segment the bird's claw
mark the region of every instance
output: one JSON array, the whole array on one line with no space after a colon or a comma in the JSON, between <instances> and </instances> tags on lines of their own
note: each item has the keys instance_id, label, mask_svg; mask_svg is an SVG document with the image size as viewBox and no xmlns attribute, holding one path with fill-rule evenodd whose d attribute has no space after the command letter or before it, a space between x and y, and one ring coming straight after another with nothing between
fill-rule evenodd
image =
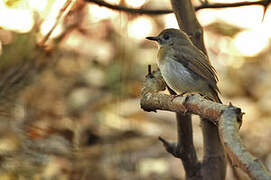
<instances>
[{"instance_id":1,"label":"bird's claw","mask_svg":"<svg viewBox=\"0 0 271 180\"><path fill-rule=\"evenodd\" d=\"M180 94L178 94L172 95L172 97L171 101L172 103L174 99L178 97L182 97L186 94L188 93L186 91ZM187 112L187 110L184 105L184 109L185 109L183 113L185 115Z\"/></svg>"}]
</instances>

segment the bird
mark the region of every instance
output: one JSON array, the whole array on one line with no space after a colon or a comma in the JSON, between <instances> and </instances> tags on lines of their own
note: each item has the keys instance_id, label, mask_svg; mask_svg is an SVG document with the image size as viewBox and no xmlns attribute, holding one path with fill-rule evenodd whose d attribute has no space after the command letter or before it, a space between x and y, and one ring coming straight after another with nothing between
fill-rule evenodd
<instances>
[{"instance_id":1,"label":"bird","mask_svg":"<svg viewBox=\"0 0 271 180\"><path fill-rule=\"evenodd\" d=\"M207 55L194 45L187 34L183 31L178 29L171 28L169 29L164 29L158 36L146 37L146 39L158 42L158 47L157 64L161 72L162 76L166 83L169 88L174 91L177 95L181 95L189 93L198 93L208 99L218 103L222 103L218 95L220 92L218 86L217 87L218 78L216 74L216 71L212 65L211 65Z\"/></svg>"}]
</instances>

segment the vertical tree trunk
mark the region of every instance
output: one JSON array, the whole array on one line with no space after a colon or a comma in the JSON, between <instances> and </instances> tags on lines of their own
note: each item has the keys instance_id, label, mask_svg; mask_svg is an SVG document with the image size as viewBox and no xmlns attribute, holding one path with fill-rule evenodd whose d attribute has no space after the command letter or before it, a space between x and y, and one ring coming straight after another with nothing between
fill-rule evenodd
<instances>
[{"instance_id":1,"label":"vertical tree trunk","mask_svg":"<svg viewBox=\"0 0 271 180\"><path fill-rule=\"evenodd\" d=\"M204 156L201 168L201 174L203 179L213 180L221 180L225 179L226 171L226 162L224 149L220 141L219 137L218 128L214 124L207 120L202 119L202 127L204 146ZM207 52L203 42L203 31L196 17L194 8L190 0L171 0L172 8L176 16L179 25L181 29L191 36L191 39L196 46L200 49L207 54ZM188 119L177 119L177 121L185 121ZM179 125L183 125L180 122Z\"/></svg>"}]
</instances>

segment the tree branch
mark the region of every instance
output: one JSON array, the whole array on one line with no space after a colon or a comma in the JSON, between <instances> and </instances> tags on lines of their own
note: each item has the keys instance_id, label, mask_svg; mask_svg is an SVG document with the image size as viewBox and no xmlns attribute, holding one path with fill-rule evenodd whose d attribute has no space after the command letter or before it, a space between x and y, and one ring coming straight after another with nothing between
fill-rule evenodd
<instances>
[{"instance_id":1,"label":"tree branch","mask_svg":"<svg viewBox=\"0 0 271 180\"><path fill-rule=\"evenodd\" d=\"M247 1L243 2L229 3L213 3L215 4L204 3L200 5L195 7L196 12L197 11L202 9L213 8L225 8L240 7L244 6L259 5L266 6L270 4L270 0L259 0L261 1L248 2L250 1L246 2Z\"/></svg>"},{"instance_id":2,"label":"tree branch","mask_svg":"<svg viewBox=\"0 0 271 180\"><path fill-rule=\"evenodd\" d=\"M166 10L168 9L162 10L163 9L158 10L160 9L155 10L141 9L137 9L125 7L120 5L113 5L104 1L100 0L84 0L88 2L92 2L98 5L106 7L114 10L123 11L130 13L138 14L155 15L168 14L174 12L171 10Z\"/></svg>"},{"instance_id":3,"label":"tree branch","mask_svg":"<svg viewBox=\"0 0 271 180\"><path fill-rule=\"evenodd\" d=\"M196 151L193 142L192 124L191 119L191 114L186 114L186 116L182 116L181 113L177 113L177 124L178 142L183 143L181 144L192 152L186 151L188 157L192 155L195 158L182 158L182 162L184 166L186 174L186 179L200 179L205 179L202 169L205 169L204 163L201 163L200 170L196 164L200 164L198 161ZM196 46L205 51L205 48L203 42L202 33L202 29L196 17L194 8L190 0L171 0L171 4L179 26L183 30L192 37L191 39ZM192 168L197 171L191 173ZM193 167L189 167L188 164L193 164ZM198 163L193 163L193 161ZM191 176L191 174L194 175L195 176Z\"/></svg>"},{"instance_id":4,"label":"tree branch","mask_svg":"<svg viewBox=\"0 0 271 180\"><path fill-rule=\"evenodd\" d=\"M207 100L198 94L185 96L179 96L175 98L171 95L157 93L160 91L165 90L166 86L162 79L159 71L151 75L149 74L146 78L141 94L141 107L143 110L152 111L163 110L181 113L189 113L198 115L206 119L213 124L218 125L219 132L219 136L223 145L233 162L244 171L253 179L271 179L271 174L258 159L251 155L246 149L242 143L238 131L242 123L242 113L240 108L235 107L230 104L228 106ZM183 160L185 157L191 158L183 152L183 147L177 147L178 144L170 143L160 137L159 139L162 141L168 152ZM199 169L200 163L199 163L193 168Z\"/></svg>"},{"instance_id":5,"label":"tree branch","mask_svg":"<svg viewBox=\"0 0 271 180\"><path fill-rule=\"evenodd\" d=\"M118 5L113 5L104 1L100 0L85 0L85 1L94 3L98 5L106 7L114 10L123 11L130 13L138 14L155 15L159 15L173 13L173 11L169 9L159 9L155 10L147 9L140 9L130 8ZM208 3L204 3L198 6L194 7L195 11L197 11L203 9L222 8L227 8L238 7L254 5L261 5L265 7L265 9L270 4L270 0L260 0L258 1L250 2L246 2L226 3L216 3L210 4Z\"/></svg>"},{"instance_id":6,"label":"tree branch","mask_svg":"<svg viewBox=\"0 0 271 180\"><path fill-rule=\"evenodd\" d=\"M243 144L242 145L241 139L238 133L240 125L238 122L242 117L242 114L240 110L230 105L225 109L221 115L219 122L219 130L220 138L224 146L224 147L232 161L234 163L250 176L252 179L263 180L271 179L271 174L257 158L253 156L248 152Z\"/></svg>"},{"instance_id":7,"label":"tree branch","mask_svg":"<svg viewBox=\"0 0 271 180\"><path fill-rule=\"evenodd\" d=\"M51 35L55 29L64 13L71 4L72 2L72 0L67 0L64 5L61 9L57 17L56 16L56 20L54 24L50 30L43 38L39 43L39 46L42 47L43 47Z\"/></svg>"},{"instance_id":8,"label":"tree branch","mask_svg":"<svg viewBox=\"0 0 271 180\"><path fill-rule=\"evenodd\" d=\"M201 123L203 138L203 143L204 155L202 164L201 169L201 174L203 179L216 180L221 180L225 179L226 171L226 165L225 152L223 147L220 141L218 132L218 128L205 117L201 115L201 119L202 119ZM179 26L182 29L188 34L189 34L194 45L201 49L207 56L207 52L204 44L203 37L203 29L199 23L196 16L194 8L190 0L171 0L172 7L176 16ZM208 59L206 59L207 63L210 63Z\"/></svg>"},{"instance_id":9,"label":"tree branch","mask_svg":"<svg viewBox=\"0 0 271 180\"><path fill-rule=\"evenodd\" d=\"M219 118L223 111L225 111L228 106L208 100L197 94L192 94L185 96L177 96L177 97L165 94L157 93L161 91L165 90L166 86L159 71L155 71L151 76L147 76L142 89L141 94L141 99L140 103L142 109L149 112L151 111L155 112L158 110L162 110L188 114L195 114L205 118L208 118L213 124L217 124Z\"/></svg>"},{"instance_id":10,"label":"tree branch","mask_svg":"<svg viewBox=\"0 0 271 180\"><path fill-rule=\"evenodd\" d=\"M191 39L194 45L195 45L200 49L206 54L206 51L203 40L203 30L196 17L194 8L193 7L190 0L179 0L181 1L175 0L171 0L172 7L174 11L180 28L184 31L191 36Z\"/></svg>"},{"instance_id":11,"label":"tree branch","mask_svg":"<svg viewBox=\"0 0 271 180\"><path fill-rule=\"evenodd\" d=\"M156 107L162 106L163 110L168 110L172 108L176 110L177 114L177 129L178 139L177 143L168 143L164 138L159 137L159 139L164 145L167 151L177 158L181 159L185 170L187 179L194 179L196 180L201 179L200 170L201 165L197 157L196 151L194 147L192 129L191 114L183 114L186 112L186 108L180 109L178 110L179 107L175 105L175 99L173 100L171 96L163 94L156 93L160 91L166 89L166 85L161 75L160 71L155 71L152 75L149 67L149 72L146 78L149 79L145 83L144 87L142 90L142 96L147 97L141 99L141 106L144 110L151 111L156 111ZM150 97L153 100L151 104L148 104L149 100L149 95L153 94L155 91L157 96ZM183 100L186 98L179 97ZM163 103L164 101L169 103ZM161 105L164 104L165 106Z\"/></svg>"}]
</instances>

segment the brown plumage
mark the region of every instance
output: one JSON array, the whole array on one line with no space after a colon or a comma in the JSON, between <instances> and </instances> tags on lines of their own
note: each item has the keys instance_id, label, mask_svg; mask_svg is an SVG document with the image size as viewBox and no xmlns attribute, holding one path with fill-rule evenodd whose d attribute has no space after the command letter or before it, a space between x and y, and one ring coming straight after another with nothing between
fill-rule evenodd
<instances>
[{"instance_id":1,"label":"brown plumage","mask_svg":"<svg viewBox=\"0 0 271 180\"><path fill-rule=\"evenodd\" d=\"M196 92L201 94L211 100L221 103L221 101L218 96L219 88L218 90L217 83L218 80L215 69L211 65L208 58L201 50L194 46L188 35L184 32L180 30L174 29L164 29L158 36L154 37L147 37L147 39L157 41L159 45L159 49L158 54L157 63L164 79L168 86L174 91L178 94L186 92L191 93Z\"/></svg>"}]
</instances>

